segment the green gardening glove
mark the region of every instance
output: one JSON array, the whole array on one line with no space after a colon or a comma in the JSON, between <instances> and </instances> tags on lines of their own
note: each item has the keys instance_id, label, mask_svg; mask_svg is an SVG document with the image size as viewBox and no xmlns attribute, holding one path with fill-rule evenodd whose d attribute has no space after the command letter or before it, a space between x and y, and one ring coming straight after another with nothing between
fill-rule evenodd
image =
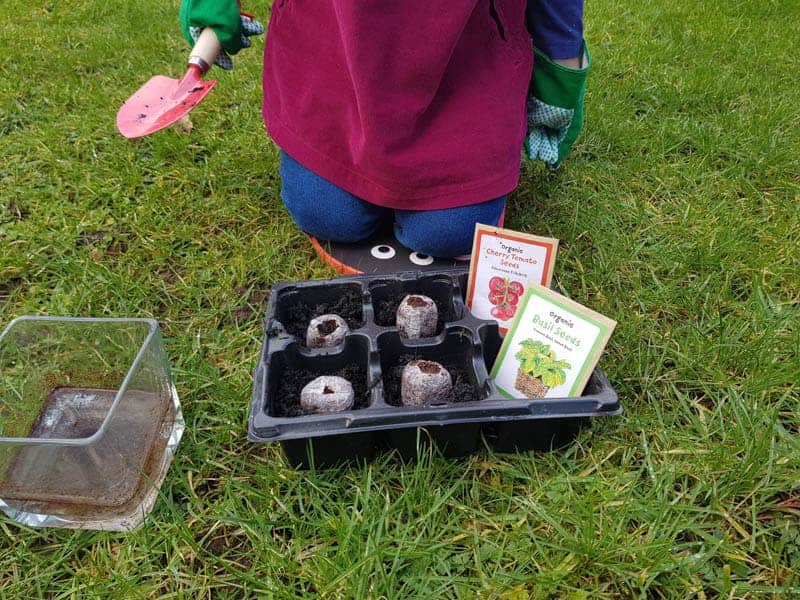
<instances>
[{"instance_id":1,"label":"green gardening glove","mask_svg":"<svg viewBox=\"0 0 800 600\"><path fill-rule=\"evenodd\" d=\"M184 38L193 45L205 27L212 27L222 47L216 61L217 65L224 69L228 70L232 68L233 64L230 56L251 45L249 36L263 34L264 28L262 24L246 14L240 14L239 3L235 0L182 0L180 10L180 20Z\"/></svg>"},{"instance_id":2,"label":"green gardening glove","mask_svg":"<svg viewBox=\"0 0 800 600\"><path fill-rule=\"evenodd\" d=\"M580 132L583 124L584 100L587 77L591 61L588 47L584 41L584 67L579 69L572 68L556 63L539 50L535 49L534 69L528 105L528 132L525 142L525 154L532 160L540 159L552 169L557 168L567 155Z\"/></svg>"}]
</instances>

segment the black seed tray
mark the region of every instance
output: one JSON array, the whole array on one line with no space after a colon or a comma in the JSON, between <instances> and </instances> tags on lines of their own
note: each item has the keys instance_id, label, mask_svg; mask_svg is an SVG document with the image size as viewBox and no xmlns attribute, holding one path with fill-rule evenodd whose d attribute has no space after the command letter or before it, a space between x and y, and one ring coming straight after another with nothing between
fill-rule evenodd
<instances>
[{"instance_id":1,"label":"black seed tray","mask_svg":"<svg viewBox=\"0 0 800 600\"><path fill-rule=\"evenodd\" d=\"M395 450L404 458L414 458L421 442L435 444L445 456L463 456L475 451L484 439L499 452L552 449L571 442L590 417L619 415L623 412L616 393L603 373L596 368L581 397L553 399L509 399L499 394L489 374L502 342L496 321L478 320L464 305L468 272L461 269L350 277L274 285L271 290L265 320L265 334L259 362L255 370L248 436L252 442L280 442L290 463L297 467L326 466L344 461L369 459L377 450ZM399 404L399 373L405 363L415 357L438 361L451 372L455 389L447 401L435 406L407 407ZM352 382L356 396L354 409L336 414L304 414L299 405L299 392L308 381L322 374L342 375ZM436 336L419 340L402 340L394 324L394 311L405 293L426 294L436 302L440 316ZM352 329L343 345L336 348L310 349L305 346L305 328L312 317L331 312L341 315Z\"/></svg>"}]
</instances>

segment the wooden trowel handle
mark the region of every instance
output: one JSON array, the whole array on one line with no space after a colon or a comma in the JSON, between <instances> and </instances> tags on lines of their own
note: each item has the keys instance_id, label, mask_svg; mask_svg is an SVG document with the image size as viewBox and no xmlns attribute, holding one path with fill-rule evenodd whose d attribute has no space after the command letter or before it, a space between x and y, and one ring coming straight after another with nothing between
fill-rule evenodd
<instances>
[{"instance_id":1,"label":"wooden trowel handle","mask_svg":"<svg viewBox=\"0 0 800 600\"><path fill-rule=\"evenodd\" d=\"M221 49L221 46L216 35L211 27L205 27L191 51L188 62L189 65L196 65L204 75L215 61Z\"/></svg>"}]
</instances>

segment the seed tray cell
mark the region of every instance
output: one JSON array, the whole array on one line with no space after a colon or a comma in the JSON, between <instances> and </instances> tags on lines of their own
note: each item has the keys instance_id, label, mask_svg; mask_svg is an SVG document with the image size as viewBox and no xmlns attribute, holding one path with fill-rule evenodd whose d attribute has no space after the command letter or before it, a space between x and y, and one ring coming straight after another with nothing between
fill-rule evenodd
<instances>
[{"instance_id":1,"label":"seed tray cell","mask_svg":"<svg viewBox=\"0 0 800 600\"><path fill-rule=\"evenodd\" d=\"M437 307L438 318L437 327L437 334L442 332L446 323L455 321L460 315L456 310L454 299L454 290L451 279L434 276L421 278L417 280L384 279L371 282L368 287L375 316L375 323L380 326L394 327L396 323L396 314L398 306L406 295L413 294L423 295L432 299Z\"/></svg>"},{"instance_id":2,"label":"seed tray cell","mask_svg":"<svg viewBox=\"0 0 800 600\"><path fill-rule=\"evenodd\" d=\"M296 467L327 466L344 461L365 460L382 451L396 451L402 458L414 459L421 445L433 443L444 456L459 457L472 453L484 442L501 452L551 449L571 442L591 417L620 415L622 411L617 395L602 372L596 368L581 397L513 400L501 395L489 375L502 343L497 322L476 318L464 305L467 280L466 269L347 277L329 280L276 284L271 290L265 318L265 333L259 361L255 371L249 423L249 439L254 442L280 442L289 462ZM400 405L400 375L405 364L414 359L434 360L449 369L454 388L444 401L418 408ZM352 382L356 397L353 409L333 414L305 414L299 403L300 389L318 375L342 375ZM440 319L433 337L411 340L400 338L393 314L406 294L424 294L436 302ZM305 347L305 330L311 318L330 313L340 314L351 328L342 346L312 349Z\"/></svg>"}]
</instances>

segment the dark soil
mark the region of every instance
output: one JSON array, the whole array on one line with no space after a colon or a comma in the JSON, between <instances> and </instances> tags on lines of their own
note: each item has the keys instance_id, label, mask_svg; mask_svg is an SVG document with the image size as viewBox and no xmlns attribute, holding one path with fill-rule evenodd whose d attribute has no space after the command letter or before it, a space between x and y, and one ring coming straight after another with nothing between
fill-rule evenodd
<instances>
[{"instance_id":1,"label":"dark soil","mask_svg":"<svg viewBox=\"0 0 800 600\"><path fill-rule=\"evenodd\" d=\"M334 332L338 325L337 321L333 319L329 319L319 324L317 328L320 333L326 336Z\"/></svg>"},{"instance_id":2,"label":"dark soil","mask_svg":"<svg viewBox=\"0 0 800 600\"><path fill-rule=\"evenodd\" d=\"M453 384L452 390L445 400L449 403L459 403L480 400L479 390L473 385L468 371L462 363L456 359L445 359L438 361L442 366L449 371ZM396 365L391 367L385 371L383 380L385 400L387 404L394 406L401 406L401 381L403 369L408 362L420 358L413 355L401 355Z\"/></svg>"},{"instance_id":3,"label":"dark soil","mask_svg":"<svg viewBox=\"0 0 800 600\"><path fill-rule=\"evenodd\" d=\"M376 307L376 312L375 319L377 324L383 326L395 326L397 309L402 301L409 293L407 292L399 292L379 302ZM436 304L437 308L437 334L443 330L445 323L454 320L454 316L451 302L444 303L435 298L432 298Z\"/></svg>"},{"instance_id":4,"label":"dark soil","mask_svg":"<svg viewBox=\"0 0 800 600\"><path fill-rule=\"evenodd\" d=\"M277 417L297 417L305 414L299 403L302 389L311 381L321 375L331 375L343 377L351 383L354 389L355 399L353 410L361 409L367 407L369 403L369 390L367 386L366 370L363 365L351 364L337 371L324 373L316 372L305 369L286 369L281 377L271 403L271 415Z\"/></svg>"},{"instance_id":5,"label":"dark soil","mask_svg":"<svg viewBox=\"0 0 800 600\"><path fill-rule=\"evenodd\" d=\"M311 319L326 314L337 314L345 320L352 331L361 326L363 317L362 302L360 294L354 290L348 290L336 302L316 304L312 306L304 302L300 301L287 308L285 321L283 324L289 334L297 338L301 344L305 345L306 330Z\"/></svg>"}]
</instances>

